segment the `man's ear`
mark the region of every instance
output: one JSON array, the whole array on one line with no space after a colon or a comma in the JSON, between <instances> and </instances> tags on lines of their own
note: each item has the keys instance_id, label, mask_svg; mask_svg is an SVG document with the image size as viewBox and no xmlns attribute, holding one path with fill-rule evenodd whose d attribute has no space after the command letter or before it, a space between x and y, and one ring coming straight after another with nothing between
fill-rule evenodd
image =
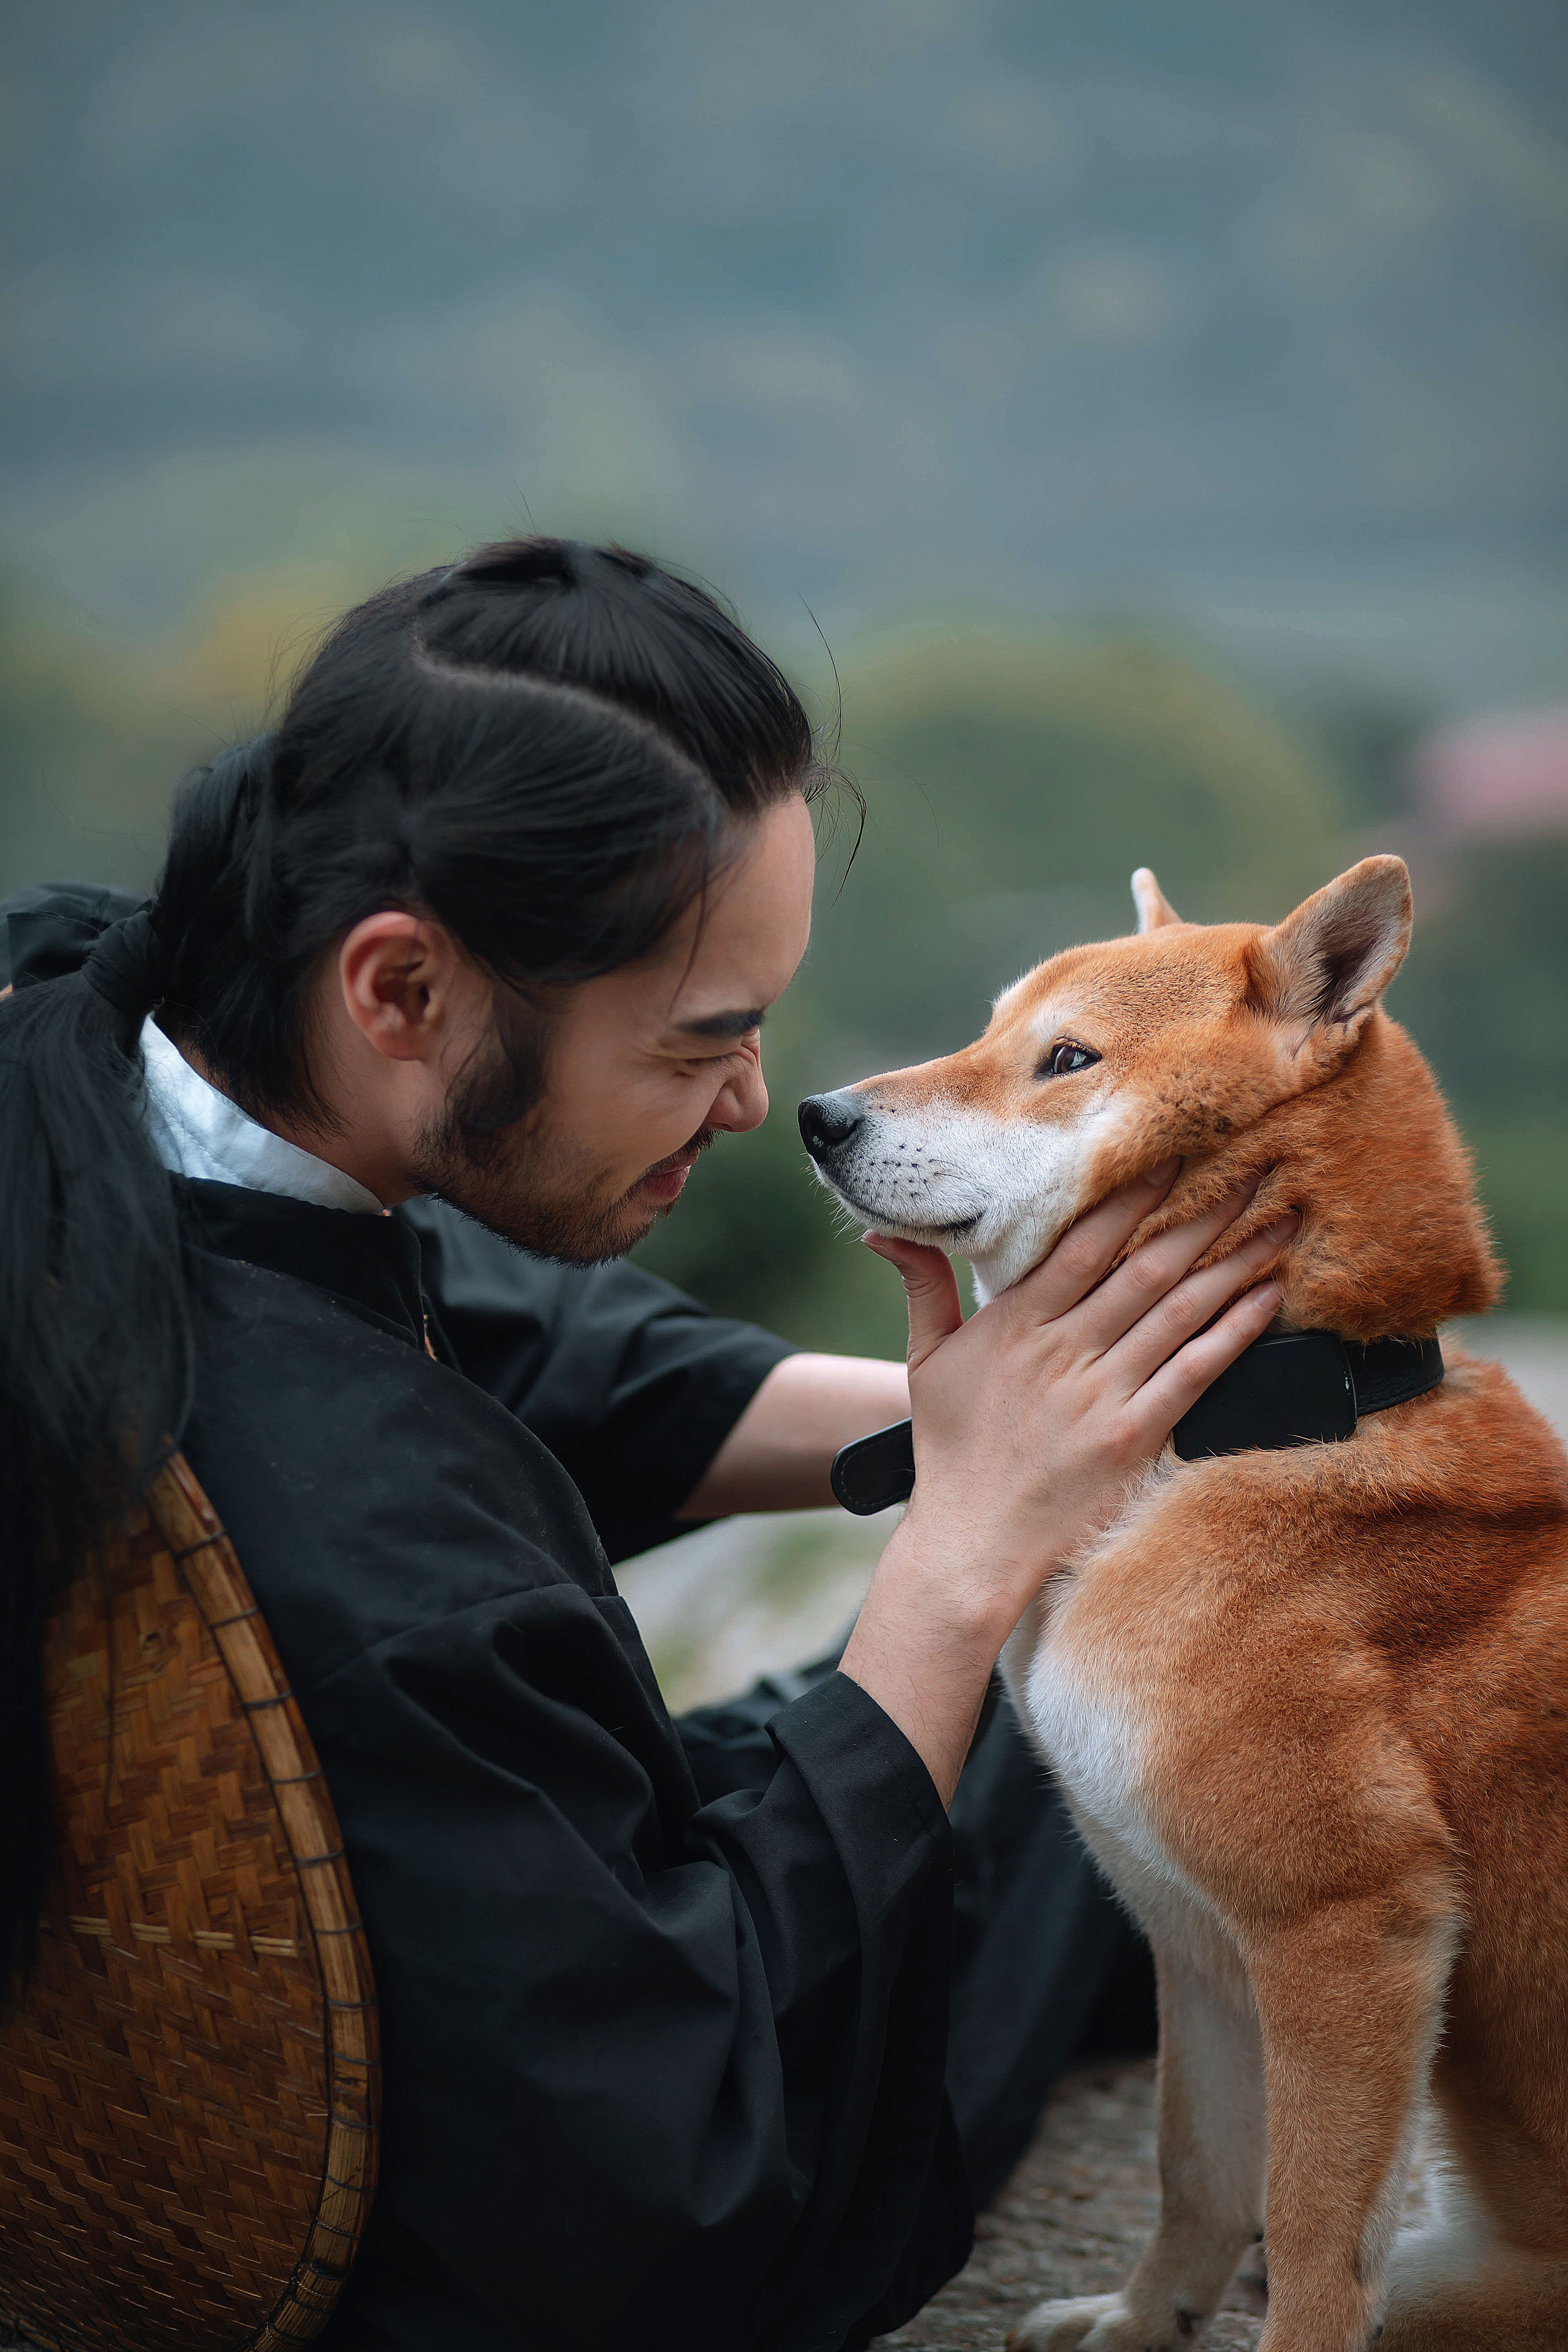
<instances>
[{"instance_id":1,"label":"man's ear","mask_svg":"<svg viewBox=\"0 0 1568 2352\"><path fill-rule=\"evenodd\" d=\"M1261 940L1255 953L1251 996L1258 1008L1295 1034L1292 1050L1300 1052L1315 1034L1332 1051L1349 1048L1399 969L1408 947L1412 924L1412 899L1408 871L1399 857L1384 854L1366 858L1306 900Z\"/></svg>"},{"instance_id":2,"label":"man's ear","mask_svg":"<svg viewBox=\"0 0 1568 2352\"><path fill-rule=\"evenodd\" d=\"M1163 896L1156 877L1150 868L1139 868L1131 875L1131 886L1138 916L1138 931L1141 936L1159 928L1181 924L1183 920Z\"/></svg>"},{"instance_id":3,"label":"man's ear","mask_svg":"<svg viewBox=\"0 0 1568 2352\"><path fill-rule=\"evenodd\" d=\"M356 924L341 943L337 958L339 985L348 1019L379 1055L391 1061L432 1061L444 1045L449 1022L444 1017L458 961L453 944L443 926L404 910L384 909Z\"/></svg>"}]
</instances>

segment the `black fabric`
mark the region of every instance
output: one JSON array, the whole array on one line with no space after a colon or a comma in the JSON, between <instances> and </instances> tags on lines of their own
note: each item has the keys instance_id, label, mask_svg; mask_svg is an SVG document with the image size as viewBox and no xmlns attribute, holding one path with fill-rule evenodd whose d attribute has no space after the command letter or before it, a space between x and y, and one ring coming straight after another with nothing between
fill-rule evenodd
<instances>
[{"instance_id":1,"label":"black fabric","mask_svg":"<svg viewBox=\"0 0 1568 2352\"><path fill-rule=\"evenodd\" d=\"M1152 1955L1084 1845L1051 1774L1028 1739L997 1675L949 1811L953 1842L954 1938L947 2084L966 2178L976 2209L990 2203L1025 2151L1053 2084L1081 2049L1152 2052L1157 2037ZM798 1671L765 1676L742 1697L691 1712L677 1721L699 1789L707 1797L736 1786L764 1786L774 1764L766 1727L783 1708L834 1671L837 1651Z\"/></svg>"},{"instance_id":2,"label":"black fabric","mask_svg":"<svg viewBox=\"0 0 1568 2352\"><path fill-rule=\"evenodd\" d=\"M185 1449L237 1544L321 1757L373 1947L385 2055L385 2155L373 2231L343 2305L319 2341L332 2352L617 2346L835 2347L872 2311L882 2326L919 2306L968 2246L968 2194L942 2109L952 1934L951 1832L923 1766L875 1703L835 1673L767 1726L775 1765L765 1784L700 1800L577 1491L514 1412L425 1351L406 1220L352 1217L221 1186L179 1183L198 1302L199 1395Z\"/></svg>"},{"instance_id":3,"label":"black fabric","mask_svg":"<svg viewBox=\"0 0 1568 2352\"><path fill-rule=\"evenodd\" d=\"M588 1269L549 1265L524 1255L441 1203L421 1200L394 1213L420 1242L437 1349L525 1423L552 1452L584 1497L607 1555L617 1561L683 1531L675 1515L767 1373L793 1350L789 1344L752 1326L714 1317L671 1286L624 1262Z\"/></svg>"},{"instance_id":4,"label":"black fabric","mask_svg":"<svg viewBox=\"0 0 1568 2352\"><path fill-rule=\"evenodd\" d=\"M430 1322L418 1237L397 1218L332 1209L222 1181L173 1178L184 1231L204 1252L304 1281L399 1339L424 1346Z\"/></svg>"},{"instance_id":5,"label":"black fabric","mask_svg":"<svg viewBox=\"0 0 1568 2352\"><path fill-rule=\"evenodd\" d=\"M89 984L127 1020L139 1025L169 990L173 966L155 929L151 903L139 907L133 913L108 926L96 940L80 966Z\"/></svg>"},{"instance_id":6,"label":"black fabric","mask_svg":"<svg viewBox=\"0 0 1568 2352\"><path fill-rule=\"evenodd\" d=\"M90 883L65 882L31 886L8 897L0 906L0 986L14 985L19 990L77 971L107 927L135 913L141 902L132 893Z\"/></svg>"}]
</instances>

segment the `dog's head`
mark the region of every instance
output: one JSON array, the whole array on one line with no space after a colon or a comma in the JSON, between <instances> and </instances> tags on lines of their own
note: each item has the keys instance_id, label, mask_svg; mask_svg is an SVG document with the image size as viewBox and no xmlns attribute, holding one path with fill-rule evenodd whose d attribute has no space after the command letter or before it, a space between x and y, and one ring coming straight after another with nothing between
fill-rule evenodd
<instances>
[{"instance_id":1,"label":"dog's head","mask_svg":"<svg viewBox=\"0 0 1568 2352\"><path fill-rule=\"evenodd\" d=\"M1184 1161L1176 1187L1143 1233L1194 1213L1243 1176L1264 1175L1255 1207L1224 1236L1223 1252L1287 1206L1300 1210L1303 1227L1280 1270L1287 1319L1362 1337L1430 1329L1443 1318L1489 1306L1497 1282L1461 1149L1425 1064L1379 1005L1408 948L1412 917L1408 873L1397 857L1370 856L1274 926L1184 924L1144 868L1132 880L1141 925L1135 936L1067 951L1026 975L999 998L984 1035L959 1054L805 1101L800 1129L819 1176L853 1213L879 1231L939 1245L970 1259L983 1300L1018 1279L1087 1207L1174 1152Z\"/></svg>"}]
</instances>

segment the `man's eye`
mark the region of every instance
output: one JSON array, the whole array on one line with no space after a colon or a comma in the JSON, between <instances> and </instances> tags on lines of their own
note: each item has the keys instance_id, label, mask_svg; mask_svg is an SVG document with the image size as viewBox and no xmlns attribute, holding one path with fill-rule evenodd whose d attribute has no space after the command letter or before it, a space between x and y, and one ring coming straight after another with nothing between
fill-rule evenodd
<instances>
[{"instance_id":1,"label":"man's eye","mask_svg":"<svg viewBox=\"0 0 1568 2352\"><path fill-rule=\"evenodd\" d=\"M1073 1074L1095 1065L1101 1058L1099 1055L1070 1041L1061 1041L1051 1047L1035 1072L1037 1079Z\"/></svg>"}]
</instances>

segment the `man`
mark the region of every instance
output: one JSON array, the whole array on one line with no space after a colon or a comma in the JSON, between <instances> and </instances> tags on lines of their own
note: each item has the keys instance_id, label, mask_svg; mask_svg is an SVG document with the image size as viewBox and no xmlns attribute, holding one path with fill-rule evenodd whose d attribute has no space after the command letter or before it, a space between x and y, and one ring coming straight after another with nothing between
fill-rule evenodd
<instances>
[{"instance_id":1,"label":"man","mask_svg":"<svg viewBox=\"0 0 1568 2352\"><path fill-rule=\"evenodd\" d=\"M698 1151L764 1116L760 1025L805 950L812 881L810 731L778 673L702 593L626 555L525 541L389 592L349 618L305 675L276 734L200 778L180 807L154 905L115 924L102 894L26 893L8 919L17 992L1 1017L0 1177L18 1208L1 1273L19 1308L4 1340L19 1364L53 1315L52 1360L12 1416L6 1508L33 1538L37 1583L74 1538L67 1472L147 1458L146 1432L173 1431L228 1528L278 1644L331 1789L375 1964L384 2052L384 2164L368 2243L323 2345L404 2352L533 2347L832 2347L865 2342L916 2309L967 2252L970 2188L944 2089L953 1943L952 1801L1001 1643L1047 1575L1101 1522L1202 1387L1268 1323L1268 1239L1192 1275L1234 1210L1163 1237L1107 1275L1172 1168L1094 1211L1037 1271L966 1326L942 1253L884 1242L908 1287L919 1486L837 1666L787 1706L672 1727L605 1561L696 1517L823 1499L836 1447L905 1409L901 1370L797 1355L612 1262L674 1203Z\"/></svg>"}]
</instances>

